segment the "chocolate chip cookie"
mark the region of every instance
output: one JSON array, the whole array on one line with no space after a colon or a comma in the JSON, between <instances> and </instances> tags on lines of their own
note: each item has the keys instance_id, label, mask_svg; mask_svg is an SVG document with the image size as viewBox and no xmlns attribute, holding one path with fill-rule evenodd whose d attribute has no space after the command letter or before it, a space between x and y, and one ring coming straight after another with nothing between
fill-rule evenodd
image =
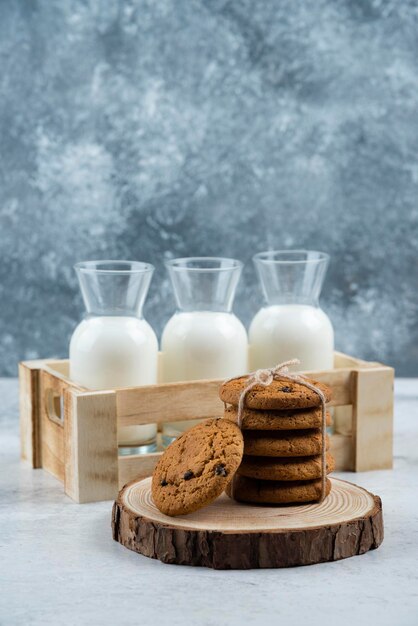
<instances>
[{"instance_id":1,"label":"chocolate chip cookie","mask_svg":"<svg viewBox=\"0 0 418 626\"><path fill-rule=\"evenodd\" d=\"M287 380L283 379L279 380L274 379L269 386L265 387L261 385L257 385L248 392L245 399L245 406L252 409L271 410L276 410L317 407L321 405L321 401L319 395L312 390L297 382ZM248 382L248 376L244 376L237 379L233 379L222 384L220 390L220 398L226 403L237 406L241 395ZM326 402L329 402L331 398L331 389L324 384L311 380L307 381L319 388L325 395Z\"/></svg>"},{"instance_id":2,"label":"chocolate chip cookie","mask_svg":"<svg viewBox=\"0 0 418 626\"><path fill-rule=\"evenodd\" d=\"M245 456L237 472L240 475L252 478L266 480L292 481L301 480L312 480L320 478L322 473L322 459L320 455L309 457L285 458ZM334 457L328 452L326 460L327 466L327 474L333 471L335 467Z\"/></svg>"},{"instance_id":3,"label":"chocolate chip cookie","mask_svg":"<svg viewBox=\"0 0 418 626\"><path fill-rule=\"evenodd\" d=\"M322 485L321 480L284 482L280 481L266 481L258 480L242 476L235 476L233 483L228 486L227 491L228 495L238 501L250 503L267 504L293 504L318 501L321 497ZM326 495L328 495L331 489L331 482L327 478L326 485Z\"/></svg>"},{"instance_id":4,"label":"chocolate chip cookie","mask_svg":"<svg viewBox=\"0 0 418 626\"><path fill-rule=\"evenodd\" d=\"M276 410L261 410L244 408L241 428L244 430L296 430L322 427L322 410L319 406L309 409L285 410L280 411ZM224 417L237 423L238 408L234 406L228 406L224 412ZM328 427L331 423L331 416L328 410L326 416L326 421Z\"/></svg>"},{"instance_id":5,"label":"chocolate chip cookie","mask_svg":"<svg viewBox=\"0 0 418 626\"><path fill-rule=\"evenodd\" d=\"M312 430L288 431L246 431L244 442L244 454L254 456L279 457L295 457L312 456L321 454L322 448L322 433L320 429L310 429ZM327 435L326 440L328 449L329 443L329 439Z\"/></svg>"},{"instance_id":6,"label":"chocolate chip cookie","mask_svg":"<svg viewBox=\"0 0 418 626\"><path fill-rule=\"evenodd\" d=\"M152 496L155 504L162 513L172 516L183 515L193 512L211 503L225 490L241 462L243 454L243 436L237 425L226 419L210 419L198 424L184 433L166 449L155 468L152 480Z\"/></svg>"}]
</instances>

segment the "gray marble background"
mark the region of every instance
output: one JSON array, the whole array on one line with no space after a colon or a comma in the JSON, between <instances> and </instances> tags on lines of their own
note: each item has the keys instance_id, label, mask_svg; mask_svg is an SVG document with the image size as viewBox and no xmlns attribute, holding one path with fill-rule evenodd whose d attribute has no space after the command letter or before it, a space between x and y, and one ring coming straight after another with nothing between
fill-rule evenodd
<instances>
[{"instance_id":1,"label":"gray marble background","mask_svg":"<svg viewBox=\"0 0 418 626\"><path fill-rule=\"evenodd\" d=\"M135 0L0 0L0 370L0 374L14 376L18 359L66 355L69 337L83 310L72 265L77 259L128 258L151 261L157 266L145 313L158 332L175 307L162 259L182 255L231 255L247 263L237 295L235 310L247 324L260 305L260 294L250 259L253 253L267 248L305 247L327 251L333 256L322 301L335 326L337 348L353 354L394 364L401 375L415 375L418 358L418 3L412 0Z\"/></svg>"}]
</instances>

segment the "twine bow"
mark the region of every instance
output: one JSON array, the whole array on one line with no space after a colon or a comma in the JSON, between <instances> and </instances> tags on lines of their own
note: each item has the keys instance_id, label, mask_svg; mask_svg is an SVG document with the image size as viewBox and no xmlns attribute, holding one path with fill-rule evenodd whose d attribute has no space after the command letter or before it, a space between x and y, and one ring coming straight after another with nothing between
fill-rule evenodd
<instances>
[{"instance_id":1,"label":"twine bow","mask_svg":"<svg viewBox=\"0 0 418 626\"><path fill-rule=\"evenodd\" d=\"M239 428L242 428L242 424L245 402L247 395L255 386L260 385L264 387L270 386L274 380L287 380L298 383L315 392L320 397L322 412L322 424L321 431L322 439L321 462L321 495L319 502L324 500L326 493L326 398L321 389L310 383L306 377L300 374L289 372L289 367L300 364L299 359L292 359L279 364L273 368L259 369L249 375L248 381L239 398L237 420ZM237 376L224 382L228 382L237 379L241 376Z\"/></svg>"}]
</instances>

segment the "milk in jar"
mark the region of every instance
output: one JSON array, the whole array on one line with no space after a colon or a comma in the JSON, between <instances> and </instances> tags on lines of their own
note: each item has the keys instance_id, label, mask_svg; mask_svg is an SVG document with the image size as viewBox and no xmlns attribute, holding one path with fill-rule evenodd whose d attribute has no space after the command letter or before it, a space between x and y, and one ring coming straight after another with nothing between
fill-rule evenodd
<instances>
[{"instance_id":1,"label":"milk in jar","mask_svg":"<svg viewBox=\"0 0 418 626\"><path fill-rule=\"evenodd\" d=\"M295 358L299 359L301 363L298 369L303 370L328 369L333 368L334 336L333 327L327 315L319 307L318 301L329 259L327 254L312 251L272 251L255 255L254 260L267 304L260 309L253 319L249 331L250 353L250 366L252 370L274 366L281 362Z\"/></svg>"},{"instance_id":2,"label":"milk in jar","mask_svg":"<svg viewBox=\"0 0 418 626\"><path fill-rule=\"evenodd\" d=\"M158 343L155 333L147 321L142 318L142 309L154 268L147 263L116 261L92 261L77 264L76 269L87 311L86 317L76 328L70 341L70 378L87 389L96 390L155 384L157 380ZM156 436L157 428L155 424L120 427L118 431L119 454L132 454L156 450Z\"/></svg>"},{"instance_id":3,"label":"milk in jar","mask_svg":"<svg viewBox=\"0 0 418 626\"><path fill-rule=\"evenodd\" d=\"M161 342L162 356L162 378L164 382L170 382L203 379L227 378L247 373L248 367L247 359L248 347L247 333L242 323L231 311L236 288L243 265L237 260L208 257L194 257L169 261L167 266L175 294L178 310L167 323L164 329ZM186 429L197 423L193 420L163 424L163 442L167 444Z\"/></svg>"}]
</instances>

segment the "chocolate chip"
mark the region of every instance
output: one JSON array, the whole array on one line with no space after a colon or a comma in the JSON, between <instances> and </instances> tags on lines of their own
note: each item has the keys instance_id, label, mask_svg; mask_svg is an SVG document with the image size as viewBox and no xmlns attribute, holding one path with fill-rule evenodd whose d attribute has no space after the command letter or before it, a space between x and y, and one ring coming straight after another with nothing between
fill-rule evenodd
<instances>
[{"instance_id":1,"label":"chocolate chip","mask_svg":"<svg viewBox=\"0 0 418 626\"><path fill-rule=\"evenodd\" d=\"M224 464L219 464L215 466L215 475L220 476L227 476L227 471Z\"/></svg>"},{"instance_id":2,"label":"chocolate chip","mask_svg":"<svg viewBox=\"0 0 418 626\"><path fill-rule=\"evenodd\" d=\"M164 479L162 479L160 483L161 486L164 487L168 485L168 482Z\"/></svg>"},{"instance_id":3,"label":"chocolate chip","mask_svg":"<svg viewBox=\"0 0 418 626\"><path fill-rule=\"evenodd\" d=\"M281 388L280 391L287 393L292 392L292 388L288 386L285 386Z\"/></svg>"},{"instance_id":4,"label":"chocolate chip","mask_svg":"<svg viewBox=\"0 0 418 626\"><path fill-rule=\"evenodd\" d=\"M183 479L185 480L189 480L194 477L194 473L190 470L189 470L184 474Z\"/></svg>"}]
</instances>

